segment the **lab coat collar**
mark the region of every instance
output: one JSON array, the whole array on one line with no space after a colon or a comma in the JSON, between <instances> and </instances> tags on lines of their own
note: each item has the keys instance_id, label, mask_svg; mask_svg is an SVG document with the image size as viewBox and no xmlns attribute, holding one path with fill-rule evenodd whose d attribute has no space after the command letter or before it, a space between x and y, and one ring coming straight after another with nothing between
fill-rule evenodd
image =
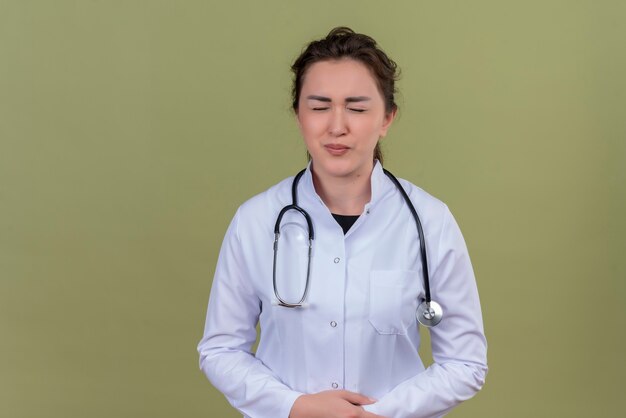
<instances>
[{"instance_id":1,"label":"lab coat collar","mask_svg":"<svg viewBox=\"0 0 626 418\"><path fill-rule=\"evenodd\" d=\"M392 185L386 175L384 174L382 165L376 158L371 176L371 200L366 204L364 209L366 210L376 203L389 189ZM313 196L317 200L323 204L324 203L317 193L313 184L311 167L312 161L307 164L306 170L301 180L304 186L305 194Z\"/></svg>"}]
</instances>

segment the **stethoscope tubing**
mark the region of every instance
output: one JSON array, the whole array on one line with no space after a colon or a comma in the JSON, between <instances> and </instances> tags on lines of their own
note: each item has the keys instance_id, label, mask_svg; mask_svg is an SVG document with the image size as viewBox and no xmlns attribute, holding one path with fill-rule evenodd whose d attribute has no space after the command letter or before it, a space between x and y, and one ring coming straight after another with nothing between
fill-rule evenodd
<instances>
[{"instance_id":1,"label":"stethoscope tubing","mask_svg":"<svg viewBox=\"0 0 626 418\"><path fill-rule=\"evenodd\" d=\"M292 185L292 204L286 206L281 209L277 218L274 229L273 260L273 280L274 294L278 301L278 305L289 308L297 308L303 306L309 291L311 264L311 260L312 244L315 237L313 223L309 214L302 208L298 205L297 186L306 169L302 169L294 178ZM309 239L308 244L308 251L307 272L304 291L302 296L297 303L287 302L280 297L277 286L276 273L277 266L278 244L280 236L280 225L283 217L289 210L294 210L302 214L307 223ZM383 168L383 172L395 185L408 207L415 221L416 227L418 233L420 249L420 257L422 265L422 276L424 288L424 296L425 300L419 304L416 315L419 322L428 327L435 326L441 321L443 313L441 306L436 302L431 300L428 266L425 237L420 219L416 210L408 195L396 177L390 172Z\"/></svg>"},{"instance_id":2,"label":"stethoscope tubing","mask_svg":"<svg viewBox=\"0 0 626 418\"><path fill-rule=\"evenodd\" d=\"M292 204L282 208L276 220L274 231L274 237L273 274L273 282L274 292L280 306L292 308L302 307L308 294L310 278L312 243L314 239L314 227L310 215L302 208L298 205L297 186L301 177L307 169L303 169L295 176L292 185ZM277 286L276 274L278 247L278 242L280 235L280 225L283 217L289 210L294 210L302 214L307 223L308 229L308 247L307 270L305 285L305 289L301 298L297 303L291 303L284 300L280 297Z\"/></svg>"},{"instance_id":3,"label":"stethoscope tubing","mask_svg":"<svg viewBox=\"0 0 626 418\"><path fill-rule=\"evenodd\" d=\"M396 186L406 203L415 221L420 243L420 253L423 271L422 272L424 286L425 300L428 304L431 302L430 288L429 283L429 276L425 238L421 222L416 210L404 188L402 186L397 178L387 170L383 168L383 171Z\"/></svg>"}]
</instances>

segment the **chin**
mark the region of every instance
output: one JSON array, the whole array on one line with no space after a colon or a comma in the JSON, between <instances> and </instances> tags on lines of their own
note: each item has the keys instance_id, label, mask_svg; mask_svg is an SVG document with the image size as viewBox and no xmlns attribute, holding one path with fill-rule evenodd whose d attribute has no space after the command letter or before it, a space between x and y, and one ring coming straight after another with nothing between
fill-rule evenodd
<instances>
[{"instance_id":1,"label":"chin","mask_svg":"<svg viewBox=\"0 0 626 418\"><path fill-rule=\"evenodd\" d=\"M347 177L352 175L360 169L363 165L347 158L319 159L313 158L313 169L318 175L323 173L323 174L334 177Z\"/></svg>"}]
</instances>

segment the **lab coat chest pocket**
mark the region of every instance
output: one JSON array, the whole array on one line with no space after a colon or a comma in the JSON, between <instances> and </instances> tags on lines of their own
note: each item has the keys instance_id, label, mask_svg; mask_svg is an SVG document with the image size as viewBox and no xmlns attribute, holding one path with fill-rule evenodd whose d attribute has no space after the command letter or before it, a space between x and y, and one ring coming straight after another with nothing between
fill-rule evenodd
<instances>
[{"instance_id":1,"label":"lab coat chest pocket","mask_svg":"<svg viewBox=\"0 0 626 418\"><path fill-rule=\"evenodd\" d=\"M404 270L379 270L370 272L369 293L369 321L379 334L390 334L405 335L409 326L415 326L416 321L415 314L421 289L418 271Z\"/></svg>"},{"instance_id":2,"label":"lab coat chest pocket","mask_svg":"<svg viewBox=\"0 0 626 418\"><path fill-rule=\"evenodd\" d=\"M270 325L278 334L281 344L288 344L293 341L303 341L304 335L304 326L305 322L304 318L306 314L307 307L290 308L282 306L276 304L272 304L271 309L271 314L272 320Z\"/></svg>"}]
</instances>

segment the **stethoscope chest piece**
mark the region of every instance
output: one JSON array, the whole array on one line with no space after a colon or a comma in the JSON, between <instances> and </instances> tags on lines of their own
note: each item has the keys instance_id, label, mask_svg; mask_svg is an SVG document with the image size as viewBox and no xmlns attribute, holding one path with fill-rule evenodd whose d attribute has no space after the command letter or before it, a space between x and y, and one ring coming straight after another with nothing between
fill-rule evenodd
<instances>
[{"instance_id":1,"label":"stethoscope chest piece","mask_svg":"<svg viewBox=\"0 0 626 418\"><path fill-rule=\"evenodd\" d=\"M419 323L427 327L432 327L438 324L441 320L443 315L443 311L440 305L436 302L431 300L430 302L424 301L420 303L417 309L416 316Z\"/></svg>"}]
</instances>

